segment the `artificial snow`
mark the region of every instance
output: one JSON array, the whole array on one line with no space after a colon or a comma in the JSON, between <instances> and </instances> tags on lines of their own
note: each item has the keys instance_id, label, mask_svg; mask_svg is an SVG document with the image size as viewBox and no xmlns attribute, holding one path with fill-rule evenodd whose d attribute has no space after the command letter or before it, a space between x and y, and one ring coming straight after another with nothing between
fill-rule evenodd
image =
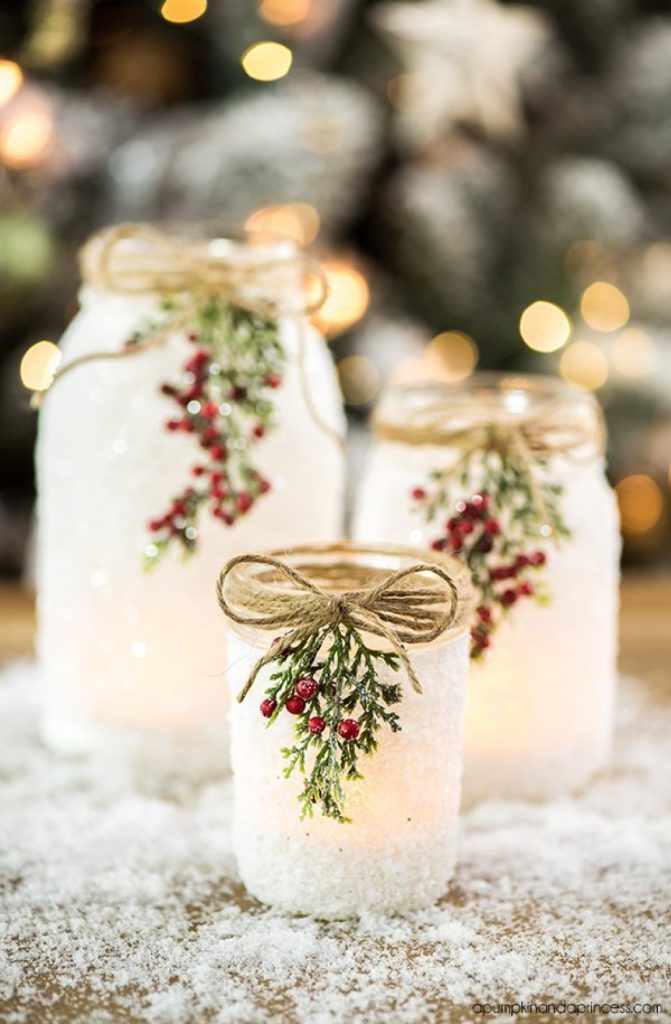
<instances>
[{"instance_id":1,"label":"artificial snow","mask_svg":"<svg viewBox=\"0 0 671 1024\"><path fill-rule=\"evenodd\" d=\"M671 1008L664 927L668 919L671 852L671 708L637 682L622 683L614 760L610 768L579 794L542 805L507 802L481 804L463 817L459 864L448 896L432 909L395 918L367 917L356 923L326 923L267 910L248 896L236 878L230 843L230 781L184 782L179 772L151 771L147 763L61 759L42 746L37 731L38 678L33 665L17 665L0 675L0 809L2 916L0 920L0 1019L7 1024L110 1024L115 1021L161 1024L266 1024L338 1024L355 1020L371 1024L415 1024L475 1020L474 1003L500 1004L524 1000L658 1003ZM504 1011L489 1020L511 1019Z\"/></svg>"}]
</instances>

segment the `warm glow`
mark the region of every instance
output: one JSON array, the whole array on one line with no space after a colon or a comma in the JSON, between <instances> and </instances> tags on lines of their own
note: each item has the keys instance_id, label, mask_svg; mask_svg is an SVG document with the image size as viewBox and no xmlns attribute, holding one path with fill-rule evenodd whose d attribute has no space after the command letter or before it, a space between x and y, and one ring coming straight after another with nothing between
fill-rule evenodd
<instances>
[{"instance_id":1,"label":"warm glow","mask_svg":"<svg viewBox=\"0 0 671 1024\"><path fill-rule=\"evenodd\" d=\"M298 24L306 19L311 11L312 0L262 0L258 10L259 15L268 23L283 26L290 26Z\"/></svg>"},{"instance_id":2,"label":"warm glow","mask_svg":"<svg viewBox=\"0 0 671 1024\"><path fill-rule=\"evenodd\" d=\"M322 268L326 277L328 292L325 302L313 317L315 324L329 337L343 332L359 321L366 311L369 303L369 289L365 277L358 269L342 260L328 260L322 262Z\"/></svg>"},{"instance_id":3,"label":"warm glow","mask_svg":"<svg viewBox=\"0 0 671 1024\"><path fill-rule=\"evenodd\" d=\"M636 474L623 478L615 487L619 505L622 527L626 533L643 534L650 532L658 524L663 512L663 497L659 486L651 477L641 474Z\"/></svg>"},{"instance_id":4,"label":"warm glow","mask_svg":"<svg viewBox=\"0 0 671 1024\"><path fill-rule=\"evenodd\" d=\"M53 127L51 119L45 110L25 110L18 111L6 121L0 133L0 157L7 166L16 169L25 169L35 165L44 156L52 141Z\"/></svg>"},{"instance_id":5,"label":"warm glow","mask_svg":"<svg viewBox=\"0 0 671 1024\"><path fill-rule=\"evenodd\" d=\"M207 9L207 0L164 0L161 10L161 14L165 20L173 23L182 24L191 22L202 16Z\"/></svg>"},{"instance_id":6,"label":"warm glow","mask_svg":"<svg viewBox=\"0 0 671 1024\"><path fill-rule=\"evenodd\" d=\"M288 204L264 207L252 213L245 222L246 231L253 232L268 233L292 240L301 246L310 245L317 237L320 227L320 219L317 210L309 204L303 203L292 203Z\"/></svg>"},{"instance_id":7,"label":"warm glow","mask_svg":"<svg viewBox=\"0 0 671 1024\"><path fill-rule=\"evenodd\" d=\"M607 332L621 328L628 322L630 314L629 304L623 293L615 286L606 282L601 281L592 283L584 292L581 301L581 313L586 323L594 329Z\"/></svg>"},{"instance_id":8,"label":"warm glow","mask_svg":"<svg viewBox=\"0 0 671 1024\"><path fill-rule=\"evenodd\" d=\"M355 355L346 357L338 362L337 367L339 379L345 402L350 405L364 405L370 403L376 396L380 387L380 375L374 363L367 358Z\"/></svg>"},{"instance_id":9,"label":"warm glow","mask_svg":"<svg viewBox=\"0 0 671 1024\"><path fill-rule=\"evenodd\" d=\"M611 356L614 367L622 376L637 379L651 375L657 367L657 352L654 342L646 333L639 329L633 327L622 332L616 339L613 345Z\"/></svg>"},{"instance_id":10,"label":"warm glow","mask_svg":"<svg viewBox=\"0 0 671 1024\"><path fill-rule=\"evenodd\" d=\"M23 82L23 73L19 65L12 61L8 60L0 60L0 106L4 105L10 101L16 94L19 90Z\"/></svg>"},{"instance_id":11,"label":"warm glow","mask_svg":"<svg viewBox=\"0 0 671 1024\"><path fill-rule=\"evenodd\" d=\"M244 52L241 58L241 63L244 70L250 78L260 81L272 81L282 78L289 72L293 59L292 51L286 46L277 42L265 41L253 45Z\"/></svg>"},{"instance_id":12,"label":"warm glow","mask_svg":"<svg viewBox=\"0 0 671 1024\"><path fill-rule=\"evenodd\" d=\"M603 386L608 377L608 361L603 351L596 345L589 341L575 341L570 344L562 354L559 367L561 376L569 384L589 390L595 390Z\"/></svg>"},{"instance_id":13,"label":"warm glow","mask_svg":"<svg viewBox=\"0 0 671 1024\"><path fill-rule=\"evenodd\" d=\"M546 353L556 351L566 343L571 333L571 323L565 312L559 307L551 302L539 300L527 307L522 314L519 325L520 333L525 343L534 351Z\"/></svg>"},{"instance_id":14,"label":"warm glow","mask_svg":"<svg viewBox=\"0 0 671 1024\"><path fill-rule=\"evenodd\" d=\"M45 339L32 345L25 353L20 364L20 377L24 386L31 391L45 391L52 382L54 373L61 358L61 352L55 344Z\"/></svg>"},{"instance_id":15,"label":"warm glow","mask_svg":"<svg viewBox=\"0 0 671 1024\"><path fill-rule=\"evenodd\" d=\"M428 343L425 352L428 363L432 370L430 376L449 381L457 382L465 379L473 373L478 361L478 349L476 344L470 336L461 332L451 331L439 334Z\"/></svg>"}]
</instances>

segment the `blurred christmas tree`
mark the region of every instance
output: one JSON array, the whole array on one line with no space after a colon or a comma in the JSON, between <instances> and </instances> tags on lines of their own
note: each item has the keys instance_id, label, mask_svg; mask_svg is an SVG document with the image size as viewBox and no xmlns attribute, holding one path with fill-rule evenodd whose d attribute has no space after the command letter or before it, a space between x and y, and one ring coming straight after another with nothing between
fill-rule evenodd
<instances>
[{"instance_id":1,"label":"blurred christmas tree","mask_svg":"<svg viewBox=\"0 0 671 1024\"><path fill-rule=\"evenodd\" d=\"M62 297L76 292L76 249L89 232L102 224L127 219L212 219L266 226L309 245L324 263L333 291L319 318L333 345L355 426L387 380L435 376L458 381L479 368L522 368L559 373L569 382L597 391L607 411L611 435L611 473L617 483L629 553L646 558L669 552L671 429L671 19L666 0L530 0L524 5L492 0L425 0L403 3L362 3L355 0L96 0L35 0L0 6L0 293L2 457L8 469L0 498L0 565L18 569L30 501L33 418L19 382L18 367L25 350L42 338L56 339L72 309Z\"/></svg>"}]
</instances>

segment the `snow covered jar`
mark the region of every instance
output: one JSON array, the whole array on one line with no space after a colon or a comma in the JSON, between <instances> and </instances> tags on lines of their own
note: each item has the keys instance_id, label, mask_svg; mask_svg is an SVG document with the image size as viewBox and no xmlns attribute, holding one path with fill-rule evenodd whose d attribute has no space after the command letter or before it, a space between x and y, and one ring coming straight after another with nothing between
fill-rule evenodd
<instances>
[{"instance_id":1,"label":"snow covered jar","mask_svg":"<svg viewBox=\"0 0 671 1024\"><path fill-rule=\"evenodd\" d=\"M61 366L42 403L37 451L38 505L38 651L45 683L44 731L50 744L65 752L86 751L103 745L164 743L217 765L226 765L224 650L218 612L212 601L213 567L237 552L254 547L331 540L341 534L344 416L334 369L322 337L306 322L305 279L307 260L291 243L228 239L200 227L153 228L144 224L106 229L83 249L81 309L63 336Z\"/></svg>"},{"instance_id":2,"label":"snow covered jar","mask_svg":"<svg viewBox=\"0 0 671 1024\"><path fill-rule=\"evenodd\" d=\"M234 789L233 842L240 874L248 890L261 901L286 910L339 919L369 912L393 912L430 905L444 893L454 868L461 771L461 734L467 675L471 594L467 571L453 558L406 548L343 545L304 547L268 556L252 555L231 561L219 575L219 602L230 623L229 683L238 696L231 713L231 747Z\"/></svg>"},{"instance_id":3,"label":"snow covered jar","mask_svg":"<svg viewBox=\"0 0 671 1024\"><path fill-rule=\"evenodd\" d=\"M582 784L606 761L611 743L616 675L618 591L620 542L616 501L604 475L602 418L595 399L552 378L480 374L463 386L436 384L391 387L383 397L372 419L376 437L355 518L354 535L359 539L424 545L456 554L470 568L478 602L471 633L472 670L467 705L464 744L464 804L487 798L548 798Z\"/></svg>"}]
</instances>

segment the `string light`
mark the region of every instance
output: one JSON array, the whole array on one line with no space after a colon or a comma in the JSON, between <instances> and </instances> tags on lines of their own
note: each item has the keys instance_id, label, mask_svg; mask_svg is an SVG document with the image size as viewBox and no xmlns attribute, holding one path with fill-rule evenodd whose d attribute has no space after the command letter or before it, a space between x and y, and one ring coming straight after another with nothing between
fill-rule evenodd
<instances>
[{"instance_id":1,"label":"string light","mask_svg":"<svg viewBox=\"0 0 671 1024\"><path fill-rule=\"evenodd\" d=\"M571 322L565 312L555 304L544 300L539 300L534 302L525 309L520 318L519 329L523 340L528 347L537 352L548 353L558 350L567 342L571 332Z\"/></svg>"},{"instance_id":2,"label":"string light","mask_svg":"<svg viewBox=\"0 0 671 1024\"><path fill-rule=\"evenodd\" d=\"M479 356L477 345L471 337L465 333L454 331L448 331L438 335L431 340L426 347L425 352L431 377L436 377L447 381L456 382L466 379L472 374L477 364Z\"/></svg>"},{"instance_id":3,"label":"string light","mask_svg":"<svg viewBox=\"0 0 671 1024\"><path fill-rule=\"evenodd\" d=\"M578 340L570 344L562 354L559 366L561 376L568 383L587 390L596 390L604 385L608 377L608 361L603 351L596 345L589 341Z\"/></svg>"},{"instance_id":4,"label":"string light","mask_svg":"<svg viewBox=\"0 0 671 1024\"><path fill-rule=\"evenodd\" d=\"M642 474L634 474L624 478L617 483L615 488L618 500L621 520L623 530L627 533L638 535L650 533L658 524L662 516L664 504L663 496L659 486L650 476Z\"/></svg>"},{"instance_id":5,"label":"string light","mask_svg":"<svg viewBox=\"0 0 671 1024\"><path fill-rule=\"evenodd\" d=\"M298 24L306 19L310 13L313 0L262 0L258 10L259 16L269 23L281 26L290 26Z\"/></svg>"},{"instance_id":6,"label":"string light","mask_svg":"<svg viewBox=\"0 0 671 1024\"><path fill-rule=\"evenodd\" d=\"M23 83L24 78L23 73L19 65L10 60L2 59L0 62L0 106L7 104L17 93Z\"/></svg>"},{"instance_id":7,"label":"string light","mask_svg":"<svg viewBox=\"0 0 671 1024\"><path fill-rule=\"evenodd\" d=\"M630 314L629 304L625 296L619 288L607 282L597 281L588 286L583 293L580 306L582 315L586 323L594 329L606 332L614 331L622 327L628 322Z\"/></svg>"},{"instance_id":8,"label":"string light","mask_svg":"<svg viewBox=\"0 0 671 1024\"><path fill-rule=\"evenodd\" d=\"M358 406L370 403L380 390L380 375L374 363L369 359L362 356L354 355L341 359L337 364L337 368L340 384L345 402L350 405Z\"/></svg>"},{"instance_id":9,"label":"string light","mask_svg":"<svg viewBox=\"0 0 671 1024\"><path fill-rule=\"evenodd\" d=\"M20 379L24 386L31 391L45 391L52 382L54 373L61 359L61 353L59 349L53 342L46 340L41 340L32 345L24 354L20 364Z\"/></svg>"},{"instance_id":10,"label":"string light","mask_svg":"<svg viewBox=\"0 0 671 1024\"><path fill-rule=\"evenodd\" d=\"M655 370L657 365L657 352L654 342L644 331L633 327L624 331L615 339L611 354L613 365L621 376L638 379L651 375Z\"/></svg>"},{"instance_id":11,"label":"string light","mask_svg":"<svg viewBox=\"0 0 671 1024\"><path fill-rule=\"evenodd\" d=\"M207 11L207 0L164 0L161 10L161 15L166 21L177 24L183 24L191 22L202 16Z\"/></svg>"},{"instance_id":12,"label":"string light","mask_svg":"<svg viewBox=\"0 0 671 1024\"><path fill-rule=\"evenodd\" d=\"M367 310L370 298L369 288L366 279L358 269L344 260L333 259L324 261L321 265L327 280L328 293L325 302L313 317L315 323L323 333L330 337L345 331L359 321Z\"/></svg>"},{"instance_id":13,"label":"string light","mask_svg":"<svg viewBox=\"0 0 671 1024\"><path fill-rule=\"evenodd\" d=\"M262 41L251 46L242 54L241 61L243 69L250 78L260 81L274 81L286 76L290 69L293 61L293 55L291 50L283 44L270 41Z\"/></svg>"},{"instance_id":14,"label":"string light","mask_svg":"<svg viewBox=\"0 0 671 1024\"><path fill-rule=\"evenodd\" d=\"M17 112L7 120L0 133L0 157L7 166L16 169L26 169L38 163L48 150L52 142L53 134L53 126L49 114L43 110L24 109Z\"/></svg>"},{"instance_id":15,"label":"string light","mask_svg":"<svg viewBox=\"0 0 671 1024\"><path fill-rule=\"evenodd\" d=\"M305 203L293 203L264 207L251 213L245 223L246 230L250 232L268 233L292 240L302 247L310 245L316 238L320 229L320 220L318 212L313 205Z\"/></svg>"}]
</instances>

